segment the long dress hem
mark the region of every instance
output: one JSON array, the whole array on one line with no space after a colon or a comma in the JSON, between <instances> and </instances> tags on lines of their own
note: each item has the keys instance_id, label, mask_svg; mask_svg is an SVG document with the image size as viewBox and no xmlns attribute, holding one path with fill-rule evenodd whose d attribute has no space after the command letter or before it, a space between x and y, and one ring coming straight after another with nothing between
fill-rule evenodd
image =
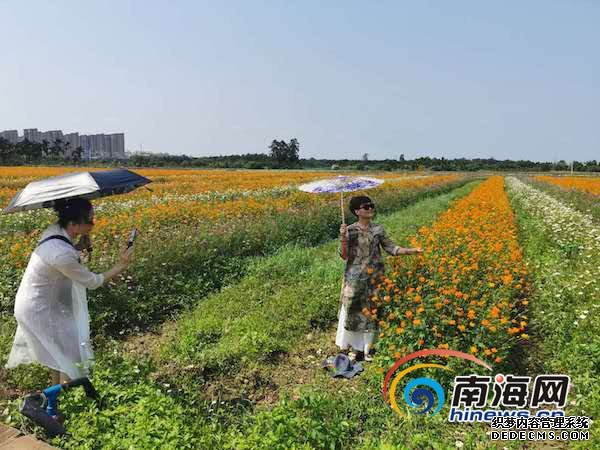
<instances>
[{"instance_id":1,"label":"long dress hem","mask_svg":"<svg viewBox=\"0 0 600 450\"><path fill-rule=\"evenodd\" d=\"M351 348L355 351L368 353L373 344L374 340L375 332L361 331L350 331L345 329L344 325L346 321L347 313L345 305L342 304L339 313L339 317L335 344L343 350Z\"/></svg>"}]
</instances>

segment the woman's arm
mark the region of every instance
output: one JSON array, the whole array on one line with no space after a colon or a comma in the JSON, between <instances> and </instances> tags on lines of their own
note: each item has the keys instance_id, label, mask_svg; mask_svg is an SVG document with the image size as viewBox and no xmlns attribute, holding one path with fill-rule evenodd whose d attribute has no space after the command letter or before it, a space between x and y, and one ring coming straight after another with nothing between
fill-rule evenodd
<instances>
[{"instance_id":1,"label":"woman's arm","mask_svg":"<svg viewBox=\"0 0 600 450\"><path fill-rule=\"evenodd\" d=\"M79 262L76 256L70 251L61 254L55 258L53 266L65 276L70 279L79 283L89 289L95 289L101 286L105 281L103 274L97 274L91 271L85 266Z\"/></svg>"},{"instance_id":2,"label":"woman's arm","mask_svg":"<svg viewBox=\"0 0 600 450\"><path fill-rule=\"evenodd\" d=\"M422 248L404 248L400 247L393 243L393 241L389 238L384 229L381 236L381 244L385 251L391 255L395 256L400 255L412 255L422 253Z\"/></svg>"},{"instance_id":3,"label":"woman's arm","mask_svg":"<svg viewBox=\"0 0 600 450\"><path fill-rule=\"evenodd\" d=\"M424 253L420 247L412 248L404 248L398 247L398 251L397 251L396 255L411 255Z\"/></svg>"},{"instance_id":4,"label":"woman's arm","mask_svg":"<svg viewBox=\"0 0 600 450\"><path fill-rule=\"evenodd\" d=\"M102 274L97 274L89 270L87 267L80 263L72 252L64 253L56 257L54 261L54 267L64 275L70 279L79 283L89 289L96 289L126 270L130 264L133 252L133 246L122 253L120 261L108 271Z\"/></svg>"},{"instance_id":5,"label":"woman's arm","mask_svg":"<svg viewBox=\"0 0 600 450\"><path fill-rule=\"evenodd\" d=\"M346 224L342 224L340 228L340 248L339 253L342 259L347 260L348 256L348 247L349 235L347 230L347 226Z\"/></svg>"},{"instance_id":6,"label":"woman's arm","mask_svg":"<svg viewBox=\"0 0 600 450\"><path fill-rule=\"evenodd\" d=\"M107 283L114 278L126 270L129 266L131 262L133 254L134 246L131 246L123 251L121 255L120 260L115 266L103 274L104 278L104 283Z\"/></svg>"}]
</instances>

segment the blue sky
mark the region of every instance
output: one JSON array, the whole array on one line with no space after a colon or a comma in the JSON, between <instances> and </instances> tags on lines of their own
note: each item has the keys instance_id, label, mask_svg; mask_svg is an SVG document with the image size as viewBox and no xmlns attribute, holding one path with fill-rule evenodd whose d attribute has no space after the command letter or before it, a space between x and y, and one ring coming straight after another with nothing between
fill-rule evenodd
<instances>
[{"instance_id":1,"label":"blue sky","mask_svg":"<svg viewBox=\"0 0 600 450\"><path fill-rule=\"evenodd\" d=\"M425 156L474 157L546 160L600 160L600 2L591 0L497 1L249 1L239 2L161 1L0 1L0 129L58 129L85 133L126 132L126 149L194 155L208 155L265 152L272 139L299 138L302 157L359 158L365 152L373 159Z\"/></svg>"}]
</instances>

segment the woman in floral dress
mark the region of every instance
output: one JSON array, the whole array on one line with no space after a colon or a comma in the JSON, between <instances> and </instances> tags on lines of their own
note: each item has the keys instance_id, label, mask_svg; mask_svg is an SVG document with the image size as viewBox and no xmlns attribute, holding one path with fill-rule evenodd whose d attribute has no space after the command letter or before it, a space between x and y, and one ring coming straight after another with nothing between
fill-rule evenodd
<instances>
[{"instance_id":1,"label":"woman in floral dress","mask_svg":"<svg viewBox=\"0 0 600 450\"><path fill-rule=\"evenodd\" d=\"M364 315L363 310L370 310L374 308L374 302L370 299L376 292L377 279L384 274L384 266L381 254L381 247L390 255L409 255L422 253L421 248L403 248L395 245L387 235L382 225L371 223L375 212L375 205L368 196L357 196L350 198L349 209L359 219L354 224L347 226L343 223L340 229L341 246L340 255L346 262L343 287L341 295L341 306L338 316L339 320L335 343L343 350L351 348L350 358L355 360L358 354L364 354L364 361L371 361L370 351L372 347L377 329L377 322Z\"/></svg>"}]
</instances>

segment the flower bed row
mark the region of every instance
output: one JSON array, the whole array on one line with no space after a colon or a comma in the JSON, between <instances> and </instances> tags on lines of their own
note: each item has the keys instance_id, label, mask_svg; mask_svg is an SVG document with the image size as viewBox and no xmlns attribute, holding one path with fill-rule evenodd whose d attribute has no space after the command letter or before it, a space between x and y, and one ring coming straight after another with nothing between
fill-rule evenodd
<instances>
[{"instance_id":1,"label":"flower bed row","mask_svg":"<svg viewBox=\"0 0 600 450\"><path fill-rule=\"evenodd\" d=\"M392 258L390 274L380 280L375 310L367 311L378 320L381 328L379 347L381 367L389 368L395 359L422 348L446 348L467 352L496 365L504 362L517 342L527 340L528 318L526 314L529 293L526 269L522 259L522 251L517 240L515 219L504 190L503 177L491 177L441 215L433 226L421 228L418 235L412 239L412 246L422 246L424 253L418 257Z\"/></svg>"},{"instance_id":2,"label":"flower bed row","mask_svg":"<svg viewBox=\"0 0 600 450\"><path fill-rule=\"evenodd\" d=\"M589 215L570 208L546 193L538 190L510 176L507 183L512 202L518 217L518 221L527 260L535 280L531 311L536 350L532 358L547 373L565 373L570 375L575 390L569 394L571 415L584 415L596 419L600 413L600 388L596 380L600 369L600 322L596 319L600 309L600 228ZM600 442L600 433L592 427L595 443Z\"/></svg>"},{"instance_id":3,"label":"flower bed row","mask_svg":"<svg viewBox=\"0 0 600 450\"><path fill-rule=\"evenodd\" d=\"M600 196L600 177L568 177L540 176L536 176L535 179L540 181L558 186L566 190L574 190Z\"/></svg>"}]
</instances>

